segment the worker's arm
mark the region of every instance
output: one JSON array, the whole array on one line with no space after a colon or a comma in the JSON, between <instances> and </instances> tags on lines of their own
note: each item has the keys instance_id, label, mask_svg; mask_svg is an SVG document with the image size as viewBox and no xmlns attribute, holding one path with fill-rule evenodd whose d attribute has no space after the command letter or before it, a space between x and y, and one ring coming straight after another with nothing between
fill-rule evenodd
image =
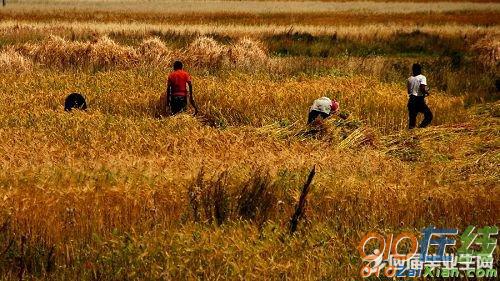
<instances>
[{"instance_id":1,"label":"worker's arm","mask_svg":"<svg viewBox=\"0 0 500 281\"><path fill-rule=\"evenodd\" d=\"M198 111L198 109L194 100L193 91L192 82L190 81L187 82L188 86L189 96L191 105L192 105L195 110L195 111L194 115L197 115Z\"/></svg>"},{"instance_id":2,"label":"worker's arm","mask_svg":"<svg viewBox=\"0 0 500 281\"><path fill-rule=\"evenodd\" d=\"M419 88L420 92L421 93L425 96L428 96L429 94L429 87L427 85L427 79L426 77L422 75L420 79L420 84Z\"/></svg>"},{"instance_id":3,"label":"worker's arm","mask_svg":"<svg viewBox=\"0 0 500 281\"><path fill-rule=\"evenodd\" d=\"M428 96L430 94L429 92L429 88L428 86L424 84L420 84L420 92L424 94L424 96Z\"/></svg>"},{"instance_id":4,"label":"worker's arm","mask_svg":"<svg viewBox=\"0 0 500 281\"><path fill-rule=\"evenodd\" d=\"M172 85L169 79L167 83L166 94L165 92L166 98L166 106L169 107L170 107L170 104L172 92Z\"/></svg>"}]
</instances>

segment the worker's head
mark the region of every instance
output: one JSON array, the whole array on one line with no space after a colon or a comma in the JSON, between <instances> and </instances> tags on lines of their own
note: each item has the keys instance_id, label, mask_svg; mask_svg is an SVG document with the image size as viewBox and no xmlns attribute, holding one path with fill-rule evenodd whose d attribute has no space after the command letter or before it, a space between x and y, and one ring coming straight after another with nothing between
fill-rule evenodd
<instances>
[{"instance_id":1,"label":"worker's head","mask_svg":"<svg viewBox=\"0 0 500 281\"><path fill-rule=\"evenodd\" d=\"M339 109L339 102L335 100L332 101L331 112L333 113L337 112Z\"/></svg>"},{"instance_id":2,"label":"worker's head","mask_svg":"<svg viewBox=\"0 0 500 281\"><path fill-rule=\"evenodd\" d=\"M416 63L412 65L412 70L413 76L416 76L421 74L422 72L422 66L420 64Z\"/></svg>"},{"instance_id":3,"label":"worker's head","mask_svg":"<svg viewBox=\"0 0 500 281\"><path fill-rule=\"evenodd\" d=\"M183 63L180 61L175 61L173 65L174 70L179 70L183 69Z\"/></svg>"},{"instance_id":4,"label":"worker's head","mask_svg":"<svg viewBox=\"0 0 500 281\"><path fill-rule=\"evenodd\" d=\"M70 111L73 109L77 109L86 110L87 108L87 104L85 99L83 95L79 93L72 93L66 97L64 107L65 111Z\"/></svg>"}]
</instances>

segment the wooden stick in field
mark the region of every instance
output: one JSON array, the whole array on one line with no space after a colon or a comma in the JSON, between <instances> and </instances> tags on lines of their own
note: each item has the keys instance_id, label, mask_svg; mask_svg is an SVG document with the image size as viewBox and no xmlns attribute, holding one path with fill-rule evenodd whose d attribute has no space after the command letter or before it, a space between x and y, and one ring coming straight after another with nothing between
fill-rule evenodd
<instances>
[{"instance_id":1,"label":"wooden stick in field","mask_svg":"<svg viewBox=\"0 0 500 281\"><path fill-rule=\"evenodd\" d=\"M290 233L292 234L297 230L297 226L300 218L303 216L305 204L306 202L306 197L310 189L311 188L309 188L315 174L315 165L309 174L309 175L303 187L300 198L296 206L295 212L294 213L290 221Z\"/></svg>"}]
</instances>

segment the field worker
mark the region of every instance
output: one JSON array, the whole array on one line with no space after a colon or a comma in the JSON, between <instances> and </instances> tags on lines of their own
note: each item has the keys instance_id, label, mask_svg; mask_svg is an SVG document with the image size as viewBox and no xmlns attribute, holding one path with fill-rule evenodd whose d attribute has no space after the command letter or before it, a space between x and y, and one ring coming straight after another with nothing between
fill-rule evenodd
<instances>
[{"instance_id":1,"label":"field worker","mask_svg":"<svg viewBox=\"0 0 500 281\"><path fill-rule=\"evenodd\" d=\"M82 94L78 93L71 93L66 97L64 106L64 110L66 111L70 111L73 109L77 109L86 110L87 108L87 104L85 98Z\"/></svg>"},{"instance_id":2,"label":"field worker","mask_svg":"<svg viewBox=\"0 0 500 281\"><path fill-rule=\"evenodd\" d=\"M315 100L310 108L310 111L308 117L308 124L310 124L318 118L322 120L327 118L333 114L337 113L339 109L339 103L335 100L333 101L327 97L322 97L320 98Z\"/></svg>"},{"instance_id":3,"label":"field worker","mask_svg":"<svg viewBox=\"0 0 500 281\"><path fill-rule=\"evenodd\" d=\"M169 108L172 115L185 111L187 107L188 100L195 110L194 116L198 113L198 109L194 101L193 93L193 89L191 79L189 73L183 70L183 64L179 61L175 61L173 67L174 71L169 74L168 78L166 94L166 106Z\"/></svg>"},{"instance_id":4,"label":"field worker","mask_svg":"<svg viewBox=\"0 0 500 281\"><path fill-rule=\"evenodd\" d=\"M409 129L415 128L416 124L416 120L418 113L424 113L424 118L423 120L418 127L423 128L429 125L433 119L433 115L425 101L425 97L429 95L429 89L427 85L427 81L426 77L422 73L422 66L419 64L413 64L412 69L412 76L408 78L407 83L407 89L409 97L408 105L409 119Z\"/></svg>"}]
</instances>

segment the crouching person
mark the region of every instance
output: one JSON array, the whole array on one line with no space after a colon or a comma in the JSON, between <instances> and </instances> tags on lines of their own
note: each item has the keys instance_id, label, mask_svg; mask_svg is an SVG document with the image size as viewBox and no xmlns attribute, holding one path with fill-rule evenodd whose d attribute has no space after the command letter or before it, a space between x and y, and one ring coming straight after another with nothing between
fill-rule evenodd
<instances>
[{"instance_id":1,"label":"crouching person","mask_svg":"<svg viewBox=\"0 0 500 281\"><path fill-rule=\"evenodd\" d=\"M70 111L74 109L78 109L85 110L87 109L87 104L85 98L82 94L78 93L71 93L66 97L64 105L64 110L69 112Z\"/></svg>"},{"instance_id":2,"label":"crouching person","mask_svg":"<svg viewBox=\"0 0 500 281\"><path fill-rule=\"evenodd\" d=\"M308 124L312 124L315 120L320 119L318 120L323 120L338 112L339 108L339 104L336 100L332 100L327 97L321 97L323 98L316 99L313 103L313 104L310 108L309 114L308 117Z\"/></svg>"},{"instance_id":3,"label":"crouching person","mask_svg":"<svg viewBox=\"0 0 500 281\"><path fill-rule=\"evenodd\" d=\"M181 61L176 61L173 66L174 70L168 77L167 88L165 95L162 99L162 103L165 104L166 102L166 108L170 108L171 116L186 110L188 105L188 100L195 110L195 116L199 110L198 109L194 101L193 93L193 89L191 79L189 73L183 70L183 65Z\"/></svg>"}]
</instances>

